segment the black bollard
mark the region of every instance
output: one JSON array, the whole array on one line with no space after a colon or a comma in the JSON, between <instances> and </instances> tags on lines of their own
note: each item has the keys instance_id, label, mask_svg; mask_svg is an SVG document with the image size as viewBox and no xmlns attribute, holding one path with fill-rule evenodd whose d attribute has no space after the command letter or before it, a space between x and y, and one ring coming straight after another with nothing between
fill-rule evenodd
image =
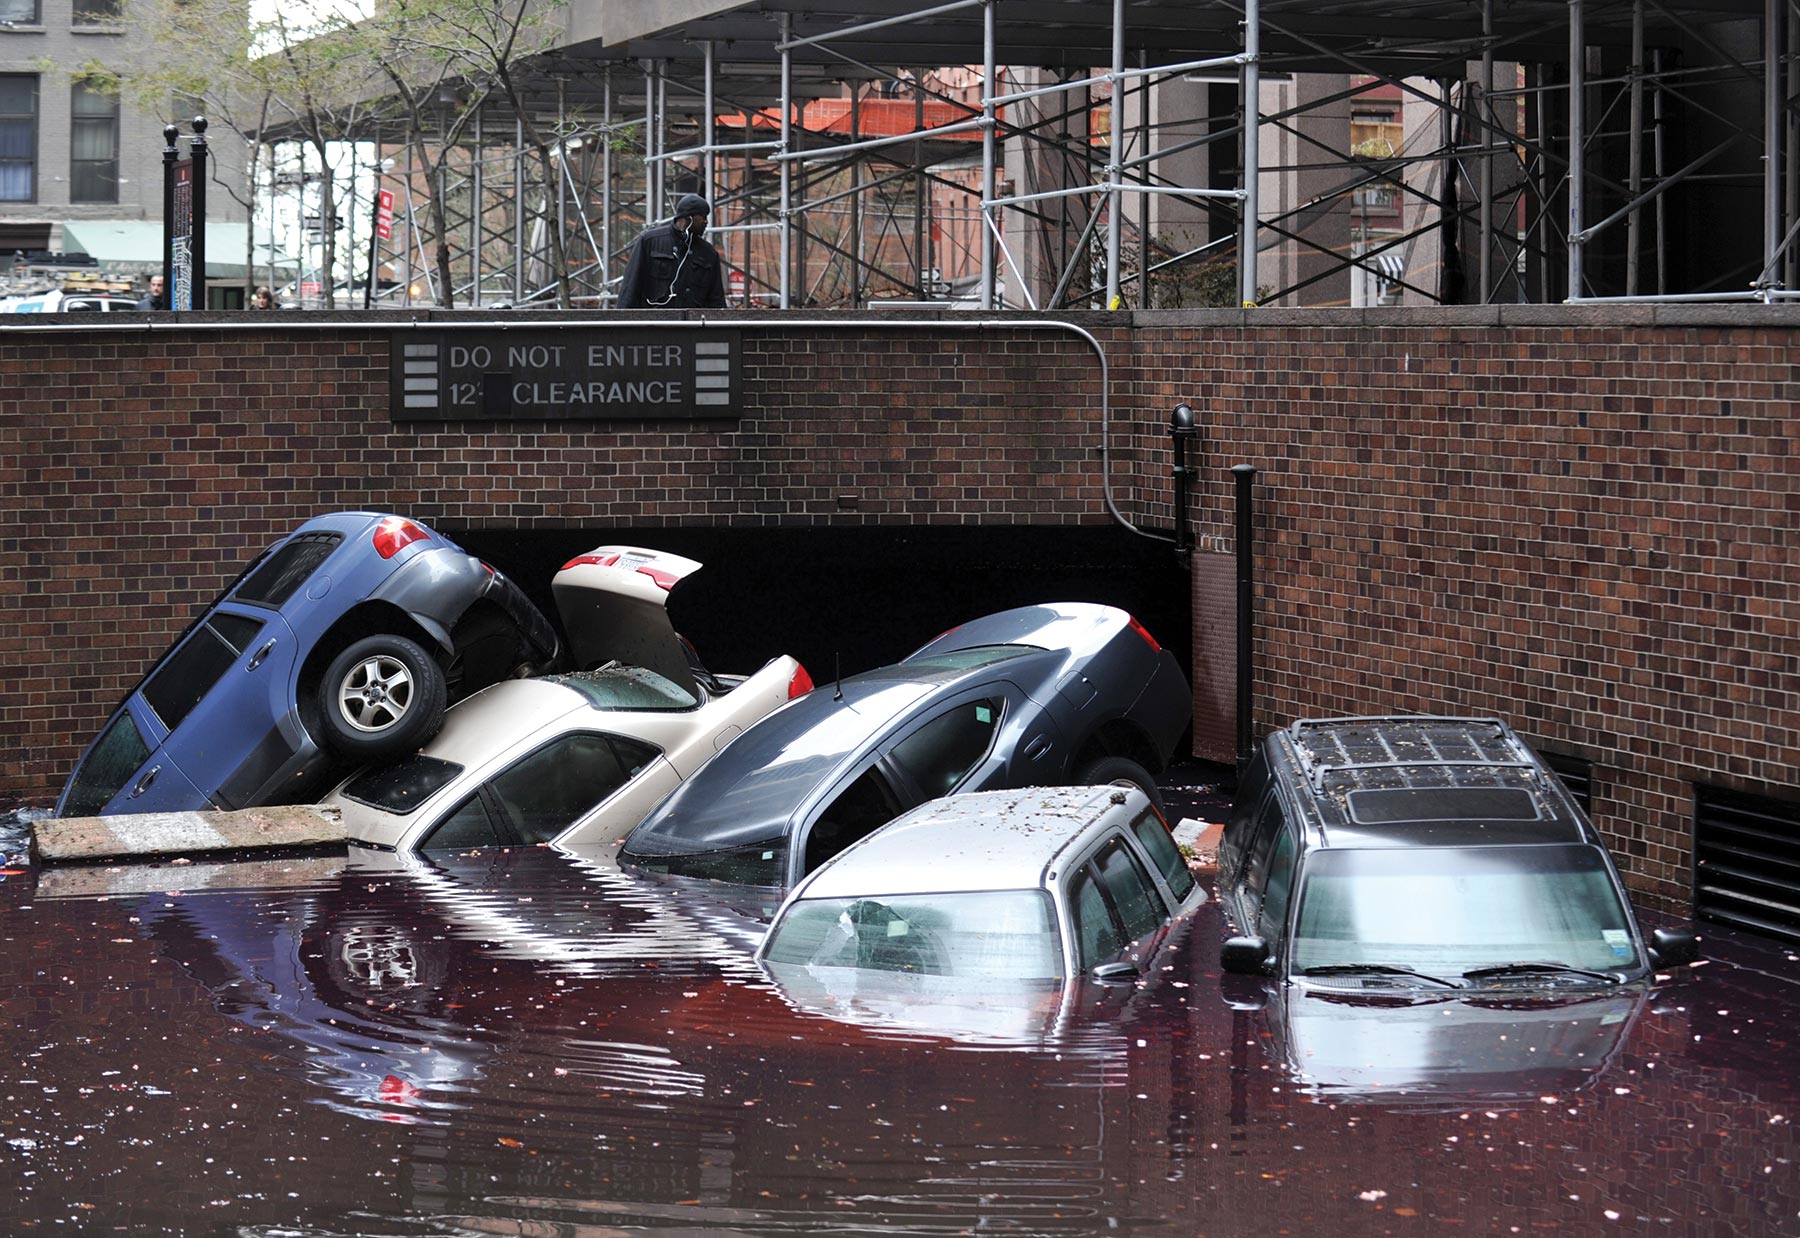
<instances>
[{"instance_id":1,"label":"black bollard","mask_svg":"<svg viewBox=\"0 0 1800 1238\"><path fill-rule=\"evenodd\" d=\"M1237 757L1240 771L1253 755L1253 671L1254 555L1252 489L1257 470L1253 464L1239 464L1234 467L1237 585L1237 706Z\"/></svg>"}]
</instances>

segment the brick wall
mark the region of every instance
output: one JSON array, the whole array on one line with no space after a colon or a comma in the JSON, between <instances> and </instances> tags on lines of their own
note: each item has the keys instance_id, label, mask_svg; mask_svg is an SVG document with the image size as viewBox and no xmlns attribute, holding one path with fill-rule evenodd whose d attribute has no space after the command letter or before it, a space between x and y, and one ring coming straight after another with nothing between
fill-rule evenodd
<instances>
[{"instance_id":1,"label":"brick wall","mask_svg":"<svg viewBox=\"0 0 1800 1238\"><path fill-rule=\"evenodd\" d=\"M1230 542L1230 463L1258 465L1258 731L1298 716L1401 711L1501 714L1537 745L1594 761L1594 810L1634 888L1650 900L1685 903L1691 894L1692 784L1698 780L1791 798L1800 792L1800 448L1793 410L1800 391L1795 318L1786 312L1521 309L1505 319L1497 311L1290 315L1247 329L1164 323L1137 336L1138 380L1120 402L1149 412L1184 396L1205 409L1210 489L1197 510L1199 535Z\"/></svg>"},{"instance_id":2,"label":"brick wall","mask_svg":"<svg viewBox=\"0 0 1800 1238\"><path fill-rule=\"evenodd\" d=\"M1685 901L1690 890L1691 786L1695 779L1791 797L1800 790L1800 667L1796 658L1795 346L1800 313L1776 307L1606 311L1523 306L1515 310L1230 312L1071 318L1100 338L1112 368L1113 499L1128 520L1165 533L1170 523L1166 416L1178 398L1194 404L1204 429L1194 515L1204 548L1231 549L1230 464L1258 465L1258 731L1301 715L1402 710L1503 714L1536 743L1595 762L1595 810L1636 890L1653 900ZM1096 358L1082 336L1046 323L1005 331L906 328L873 316L822 329L748 318L742 420L681 426L388 422L386 333L347 316L342 330L0 333L0 577L12 621L0 633L0 659L13 670L0 694L0 797L47 797L109 708L200 604L258 547L317 509L394 507L455 528L556 529L603 525L856 526L879 531L919 523L1104 525Z\"/></svg>"}]
</instances>

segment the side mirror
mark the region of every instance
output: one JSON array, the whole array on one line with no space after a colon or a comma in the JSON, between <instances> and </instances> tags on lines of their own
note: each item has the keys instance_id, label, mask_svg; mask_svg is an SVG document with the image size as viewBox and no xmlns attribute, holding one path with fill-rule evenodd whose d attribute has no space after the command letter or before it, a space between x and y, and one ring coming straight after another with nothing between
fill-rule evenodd
<instances>
[{"instance_id":1,"label":"side mirror","mask_svg":"<svg viewBox=\"0 0 1800 1238\"><path fill-rule=\"evenodd\" d=\"M1269 948L1267 940L1260 936L1242 936L1229 938L1223 945L1221 953L1221 966L1226 973L1244 975L1267 975L1270 970Z\"/></svg>"},{"instance_id":2,"label":"side mirror","mask_svg":"<svg viewBox=\"0 0 1800 1238\"><path fill-rule=\"evenodd\" d=\"M1121 960L1100 964L1091 969L1089 975L1091 979L1097 982L1110 984L1133 983L1141 977L1136 964Z\"/></svg>"},{"instance_id":3,"label":"side mirror","mask_svg":"<svg viewBox=\"0 0 1800 1238\"><path fill-rule=\"evenodd\" d=\"M1650 943L1653 959L1657 964L1667 966L1681 966L1691 964L1699 958L1699 946L1697 934L1690 928L1652 930Z\"/></svg>"}]
</instances>

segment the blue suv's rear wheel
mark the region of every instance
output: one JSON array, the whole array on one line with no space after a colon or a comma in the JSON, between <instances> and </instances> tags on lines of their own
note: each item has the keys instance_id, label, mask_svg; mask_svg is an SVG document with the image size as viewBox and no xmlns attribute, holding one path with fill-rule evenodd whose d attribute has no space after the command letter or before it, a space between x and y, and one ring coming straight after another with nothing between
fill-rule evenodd
<instances>
[{"instance_id":1,"label":"blue suv's rear wheel","mask_svg":"<svg viewBox=\"0 0 1800 1238\"><path fill-rule=\"evenodd\" d=\"M399 635L379 634L356 641L333 659L319 688L319 704L326 743L342 756L361 762L383 760L413 752L437 733L442 724L446 702L446 686L443 671L427 651L417 643Z\"/></svg>"}]
</instances>

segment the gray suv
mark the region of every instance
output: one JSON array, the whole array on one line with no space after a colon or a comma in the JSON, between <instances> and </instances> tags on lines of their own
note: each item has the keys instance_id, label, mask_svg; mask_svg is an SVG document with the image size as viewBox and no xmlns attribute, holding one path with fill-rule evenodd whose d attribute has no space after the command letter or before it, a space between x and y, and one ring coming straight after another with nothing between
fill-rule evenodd
<instances>
[{"instance_id":1,"label":"gray suv","mask_svg":"<svg viewBox=\"0 0 1800 1238\"><path fill-rule=\"evenodd\" d=\"M1398 716L1300 720L1266 738L1241 780L1220 848L1219 897L1241 933L1224 944L1221 963L1226 972L1268 976L1317 990L1562 990L1618 986L1646 979L1654 967L1693 961L1698 945L1690 929L1661 929L1645 938L1632 915L1620 877L1597 831L1553 772L1505 723L1497 719Z\"/></svg>"}]
</instances>

